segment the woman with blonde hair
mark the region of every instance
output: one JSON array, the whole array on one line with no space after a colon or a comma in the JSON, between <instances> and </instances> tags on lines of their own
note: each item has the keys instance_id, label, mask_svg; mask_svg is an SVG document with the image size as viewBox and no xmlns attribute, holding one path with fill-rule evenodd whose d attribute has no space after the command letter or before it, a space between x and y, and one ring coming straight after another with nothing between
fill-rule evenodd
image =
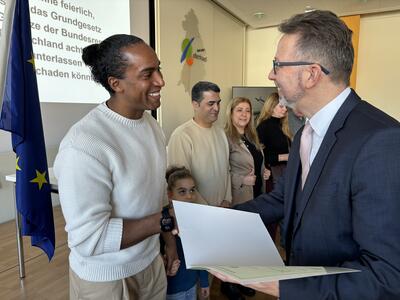
<instances>
[{"instance_id":1,"label":"woman with blonde hair","mask_svg":"<svg viewBox=\"0 0 400 300\"><path fill-rule=\"evenodd\" d=\"M232 206L252 199L263 193L264 181L268 179L271 172L263 167L263 156L261 146L258 139L254 124L253 118L252 105L249 99L241 97L236 97L228 105L226 113L225 132L227 136L229 144L229 156L232 190ZM241 293L247 296L254 296L255 292L253 289L239 285L228 283L221 283L221 292L226 295L229 299L243 299Z\"/></svg>"},{"instance_id":2,"label":"woman with blonde hair","mask_svg":"<svg viewBox=\"0 0 400 300\"><path fill-rule=\"evenodd\" d=\"M257 120L257 132L260 142L263 146L263 150L266 164L271 167L273 183L276 183L277 179L281 176L286 166L288 159L292 136L289 127L287 108L279 102L279 97L278 93L273 93L268 96Z\"/></svg>"},{"instance_id":3,"label":"woman with blonde hair","mask_svg":"<svg viewBox=\"0 0 400 300\"><path fill-rule=\"evenodd\" d=\"M228 105L227 110L227 114L225 126L225 130L229 143L230 153L229 157L231 170L232 192L232 206L252 199L263 193L263 181L269 177L269 170L264 171L262 149L258 139L254 124L253 118L252 105L249 99L241 97L236 97Z\"/></svg>"}]
</instances>

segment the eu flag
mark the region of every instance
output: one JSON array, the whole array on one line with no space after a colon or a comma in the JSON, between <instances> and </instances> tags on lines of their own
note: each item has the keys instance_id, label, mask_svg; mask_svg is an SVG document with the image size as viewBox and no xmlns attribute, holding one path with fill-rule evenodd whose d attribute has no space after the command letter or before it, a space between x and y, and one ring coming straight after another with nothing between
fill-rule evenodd
<instances>
[{"instance_id":1,"label":"eu flag","mask_svg":"<svg viewBox=\"0 0 400 300\"><path fill-rule=\"evenodd\" d=\"M29 8L28 0L17 0L6 2L13 7L6 7L5 21L12 21L11 25L6 33L3 25L2 42L7 51L8 55L3 54L1 64L5 64L4 82L0 82L4 90L0 95L3 101L0 119L0 128L12 132L12 147L16 155L16 196L17 208L21 216L22 235L31 236L31 243L45 251L50 261L54 254L55 237L50 184L49 180L44 138L39 100L31 36Z\"/></svg>"}]
</instances>

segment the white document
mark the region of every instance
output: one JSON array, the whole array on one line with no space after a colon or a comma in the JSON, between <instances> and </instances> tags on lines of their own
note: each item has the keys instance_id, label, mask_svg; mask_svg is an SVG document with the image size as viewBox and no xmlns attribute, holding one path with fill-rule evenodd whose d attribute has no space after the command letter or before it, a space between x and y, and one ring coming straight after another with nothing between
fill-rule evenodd
<instances>
[{"instance_id":1,"label":"white document","mask_svg":"<svg viewBox=\"0 0 400 300\"><path fill-rule=\"evenodd\" d=\"M184 202L174 200L173 205L181 239L187 268L213 270L226 275L242 283L273 281L287 279L352 272L357 272L357 270L341 268L307 267L286 267L283 262L270 236L263 223L259 214Z\"/></svg>"}]
</instances>

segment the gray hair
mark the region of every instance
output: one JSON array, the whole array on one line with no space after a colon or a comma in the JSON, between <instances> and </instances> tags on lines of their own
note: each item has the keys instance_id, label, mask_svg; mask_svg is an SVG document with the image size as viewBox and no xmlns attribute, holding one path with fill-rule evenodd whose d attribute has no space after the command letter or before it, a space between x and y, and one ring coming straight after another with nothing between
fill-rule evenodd
<instances>
[{"instance_id":1,"label":"gray hair","mask_svg":"<svg viewBox=\"0 0 400 300\"><path fill-rule=\"evenodd\" d=\"M316 10L311 12L294 15L289 19L280 24L279 31L285 34L298 34L299 38L297 42L297 47L298 53L303 59L312 60L320 64L330 71L329 75L332 81L338 83L343 82L349 86L350 77L354 60L354 51L352 43L352 32L343 21L338 18L335 14L329 11Z\"/></svg>"}]
</instances>

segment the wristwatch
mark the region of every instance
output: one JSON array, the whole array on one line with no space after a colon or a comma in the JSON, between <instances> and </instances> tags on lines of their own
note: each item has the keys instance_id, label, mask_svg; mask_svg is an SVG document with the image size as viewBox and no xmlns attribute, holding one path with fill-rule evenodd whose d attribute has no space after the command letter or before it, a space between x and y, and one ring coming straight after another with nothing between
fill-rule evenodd
<instances>
[{"instance_id":1,"label":"wristwatch","mask_svg":"<svg viewBox=\"0 0 400 300\"><path fill-rule=\"evenodd\" d=\"M162 211L162 215L160 221L161 232L169 232L173 230L174 228L174 218L171 216L170 216L168 207L164 207Z\"/></svg>"}]
</instances>

